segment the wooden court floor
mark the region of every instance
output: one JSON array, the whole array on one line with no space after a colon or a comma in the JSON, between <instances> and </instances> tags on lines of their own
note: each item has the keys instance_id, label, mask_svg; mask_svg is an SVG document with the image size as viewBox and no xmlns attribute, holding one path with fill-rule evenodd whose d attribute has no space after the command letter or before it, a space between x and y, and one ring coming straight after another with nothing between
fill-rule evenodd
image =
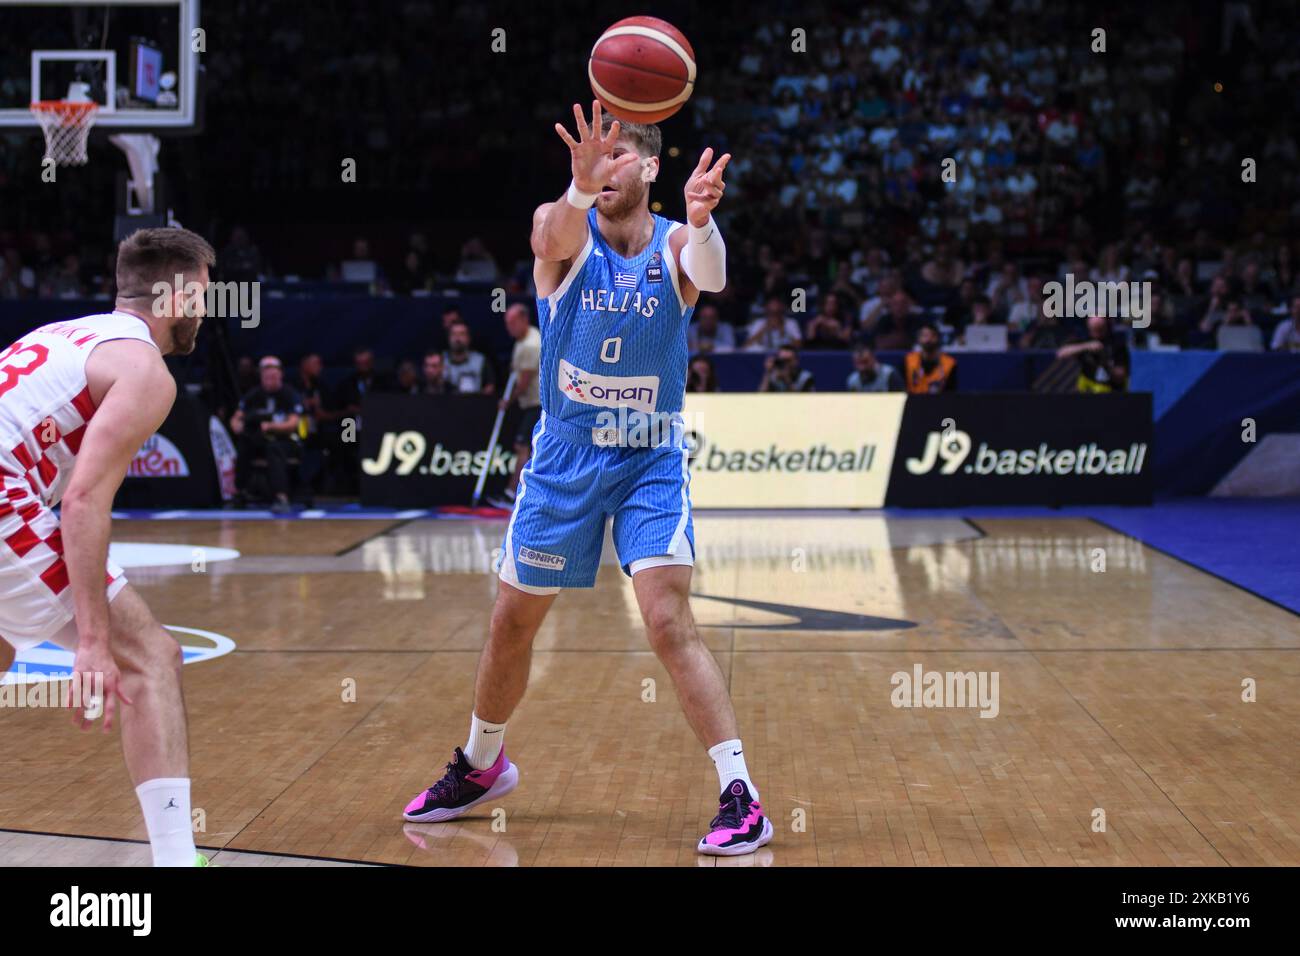
<instances>
[{"instance_id":1,"label":"wooden court floor","mask_svg":"<svg viewBox=\"0 0 1300 956\"><path fill-rule=\"evenodd\" d=\"M699 858L693 848L715 809L717 776L680 714L669 678L645 645L631 585L608 556L595 590L563 594L536 642L529 693L507 729L507 752L521 770L521 785L495 808L447 825L404 825L403 803L434 780L467 731L473 676L496 585L489 568L504 527L502 521L117 521L114 546L175 544L170 564L128 568L128 576L182 642L209 655L184 667L199 842L227 865L376 864L487 866L508 865L1300 865L1300 617L1087 519L973 519L840 514L776 515L698 514L694 613L730 684L752 773L777 831L773 843L751 858ZM0 708L0 865L146 863L143 823L114 738L76 732L60 710ZM982 674L993 697L900 708L897 676Z\"/></svg>"}]
</instances>

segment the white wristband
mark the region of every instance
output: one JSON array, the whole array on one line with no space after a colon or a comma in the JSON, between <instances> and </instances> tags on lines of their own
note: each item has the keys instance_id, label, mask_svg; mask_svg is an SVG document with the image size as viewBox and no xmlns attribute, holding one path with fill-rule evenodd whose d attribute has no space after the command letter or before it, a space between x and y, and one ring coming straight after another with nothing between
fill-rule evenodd
<instances>
[{"instance_id":1,"label":"white wristband","mask_svg":"<svg viewBox=\"0 0 1300 956\"><path fill-rule=\"evenodd\" d=\"M688 222L690 242L700 244L707 242L717 231L716 224L711 214L708 221L704 227L696 227Z\"/></svg>"},{"instance_id":2,"label":"white wristband","mask_svg":"<svg viewBox=\"0 0 1300 956\"><path fill-rule=\"evenodd\" d=\"M576 208L585 210L593 206L598 194L596 193L586 193L577 189L575 182L571 182L567 192L566 198L569 204Z\"/></svg>"}]
</instances>

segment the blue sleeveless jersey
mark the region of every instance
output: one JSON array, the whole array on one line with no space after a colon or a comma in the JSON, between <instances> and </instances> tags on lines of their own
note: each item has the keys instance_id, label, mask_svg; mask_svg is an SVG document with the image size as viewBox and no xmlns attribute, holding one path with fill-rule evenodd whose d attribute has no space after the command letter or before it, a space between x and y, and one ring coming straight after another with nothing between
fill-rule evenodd
<instances>
[{"instance_id":1,"label":"blue sleeveless jersey","mask_svg":"<svg viewBox=\"0 0 1300 956\"><path fill-rule=\"evenodd\" d=\"M528 593L549 594L566 587L593 587L601 563L607 523L622 570L630 576L650 567L694 564L694 542L689 493L689 455L682 416L688 357L686 330L692 310L682 303L669 237L681 225L653 215L653 232L647 248L625 260L603 240L594 209L588 212L589 237L554 294L537 302L542 344L539 378L543 414L533 432L533 452L520 477L515 505L502 546L501 581Z\"/></svg>"},{"instance_id":2,"label":"blue sleeveless jersey","mask_svg":"<svg viewBox=\"0 0 1300 956\"><path fill-rule=\"evenodd\" d=\"M575 437L596 427L611 427L611 420L621 426L644 415L680 413L684 398L688 359L687 328L693 308L683 305L678 286L677 267L667 241L671 230L682 226L654 214L654 232L646 248L633 258L623 258L608 245L600 234L594 207L588 212L589 238L560 287L551 296L537 301L542 344L539 374L541 403L551 430Z\"/></svg>"}]
</instances>

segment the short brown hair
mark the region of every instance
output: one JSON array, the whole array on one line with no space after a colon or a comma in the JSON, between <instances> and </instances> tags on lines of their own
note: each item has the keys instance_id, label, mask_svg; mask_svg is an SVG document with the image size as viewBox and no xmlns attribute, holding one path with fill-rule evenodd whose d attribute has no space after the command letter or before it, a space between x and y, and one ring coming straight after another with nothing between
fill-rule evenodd
<instances>
[{"instance_id":1,"label":"short brown hair","mask_svg":"<svg viewBox=\"0 0 1300 956\"><path fill-rule=\"evenodd\" d=\"M620 128L620 138L625 137L631 140L637 147L637 151L646 156L659 157L662 146L662 136L658 126L624 121L619 118ZM602 133L608 133L616 117L605 111L602 116Z\"/></svg>"},{"instance_id":2,"label":"short brown hair","mask_svg":"<svg viewBox=\"0 0 1300 956\"><path fill-rule=\"evenodd\" d=\"M211 244L195 233L182 228L150 228L135 231L118 245L116 264L116 281L118 297L127 298L151 296L154 284L158 282L172 283L178 273L192 277L205 265L210 268L215 265L216 256Z\"/></svg>"}]
</instances>

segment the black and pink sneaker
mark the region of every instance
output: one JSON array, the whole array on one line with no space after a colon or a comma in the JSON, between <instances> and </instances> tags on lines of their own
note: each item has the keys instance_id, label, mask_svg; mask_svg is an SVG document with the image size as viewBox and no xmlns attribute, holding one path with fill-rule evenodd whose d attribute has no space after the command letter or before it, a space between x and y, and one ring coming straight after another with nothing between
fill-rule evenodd
<instances>
[{"instance_id":1,"label":"black and pink sneaker","mask_svg":"<svg viewBox=\"0 0 1300 956\"><path fill-rule=\"evenodd\" d=\"M709 855L731 856L751 853L771 841L773 834L771 822L762 814L759 802L754 799L743 780L738 779L731 782L721 793L719 812L710 825L710 831L698 844L698 852Z\"/></svg>"},{"instance_id":2,"label":"black and pink sneaker","mask_svg":"<svg viewBox=\"0 0 1300 956\"><path fill-rule=\"evenodd\" d=\"M509 762L502 750L493 766L483 770L476 770L470 765L461 748L457 747L444 775L440 780L409 803L404 810L404 820L419 823L442 822L456 818L481 803L507 794L518 785L518 768Z\"/></svg>"}]
</instances>

